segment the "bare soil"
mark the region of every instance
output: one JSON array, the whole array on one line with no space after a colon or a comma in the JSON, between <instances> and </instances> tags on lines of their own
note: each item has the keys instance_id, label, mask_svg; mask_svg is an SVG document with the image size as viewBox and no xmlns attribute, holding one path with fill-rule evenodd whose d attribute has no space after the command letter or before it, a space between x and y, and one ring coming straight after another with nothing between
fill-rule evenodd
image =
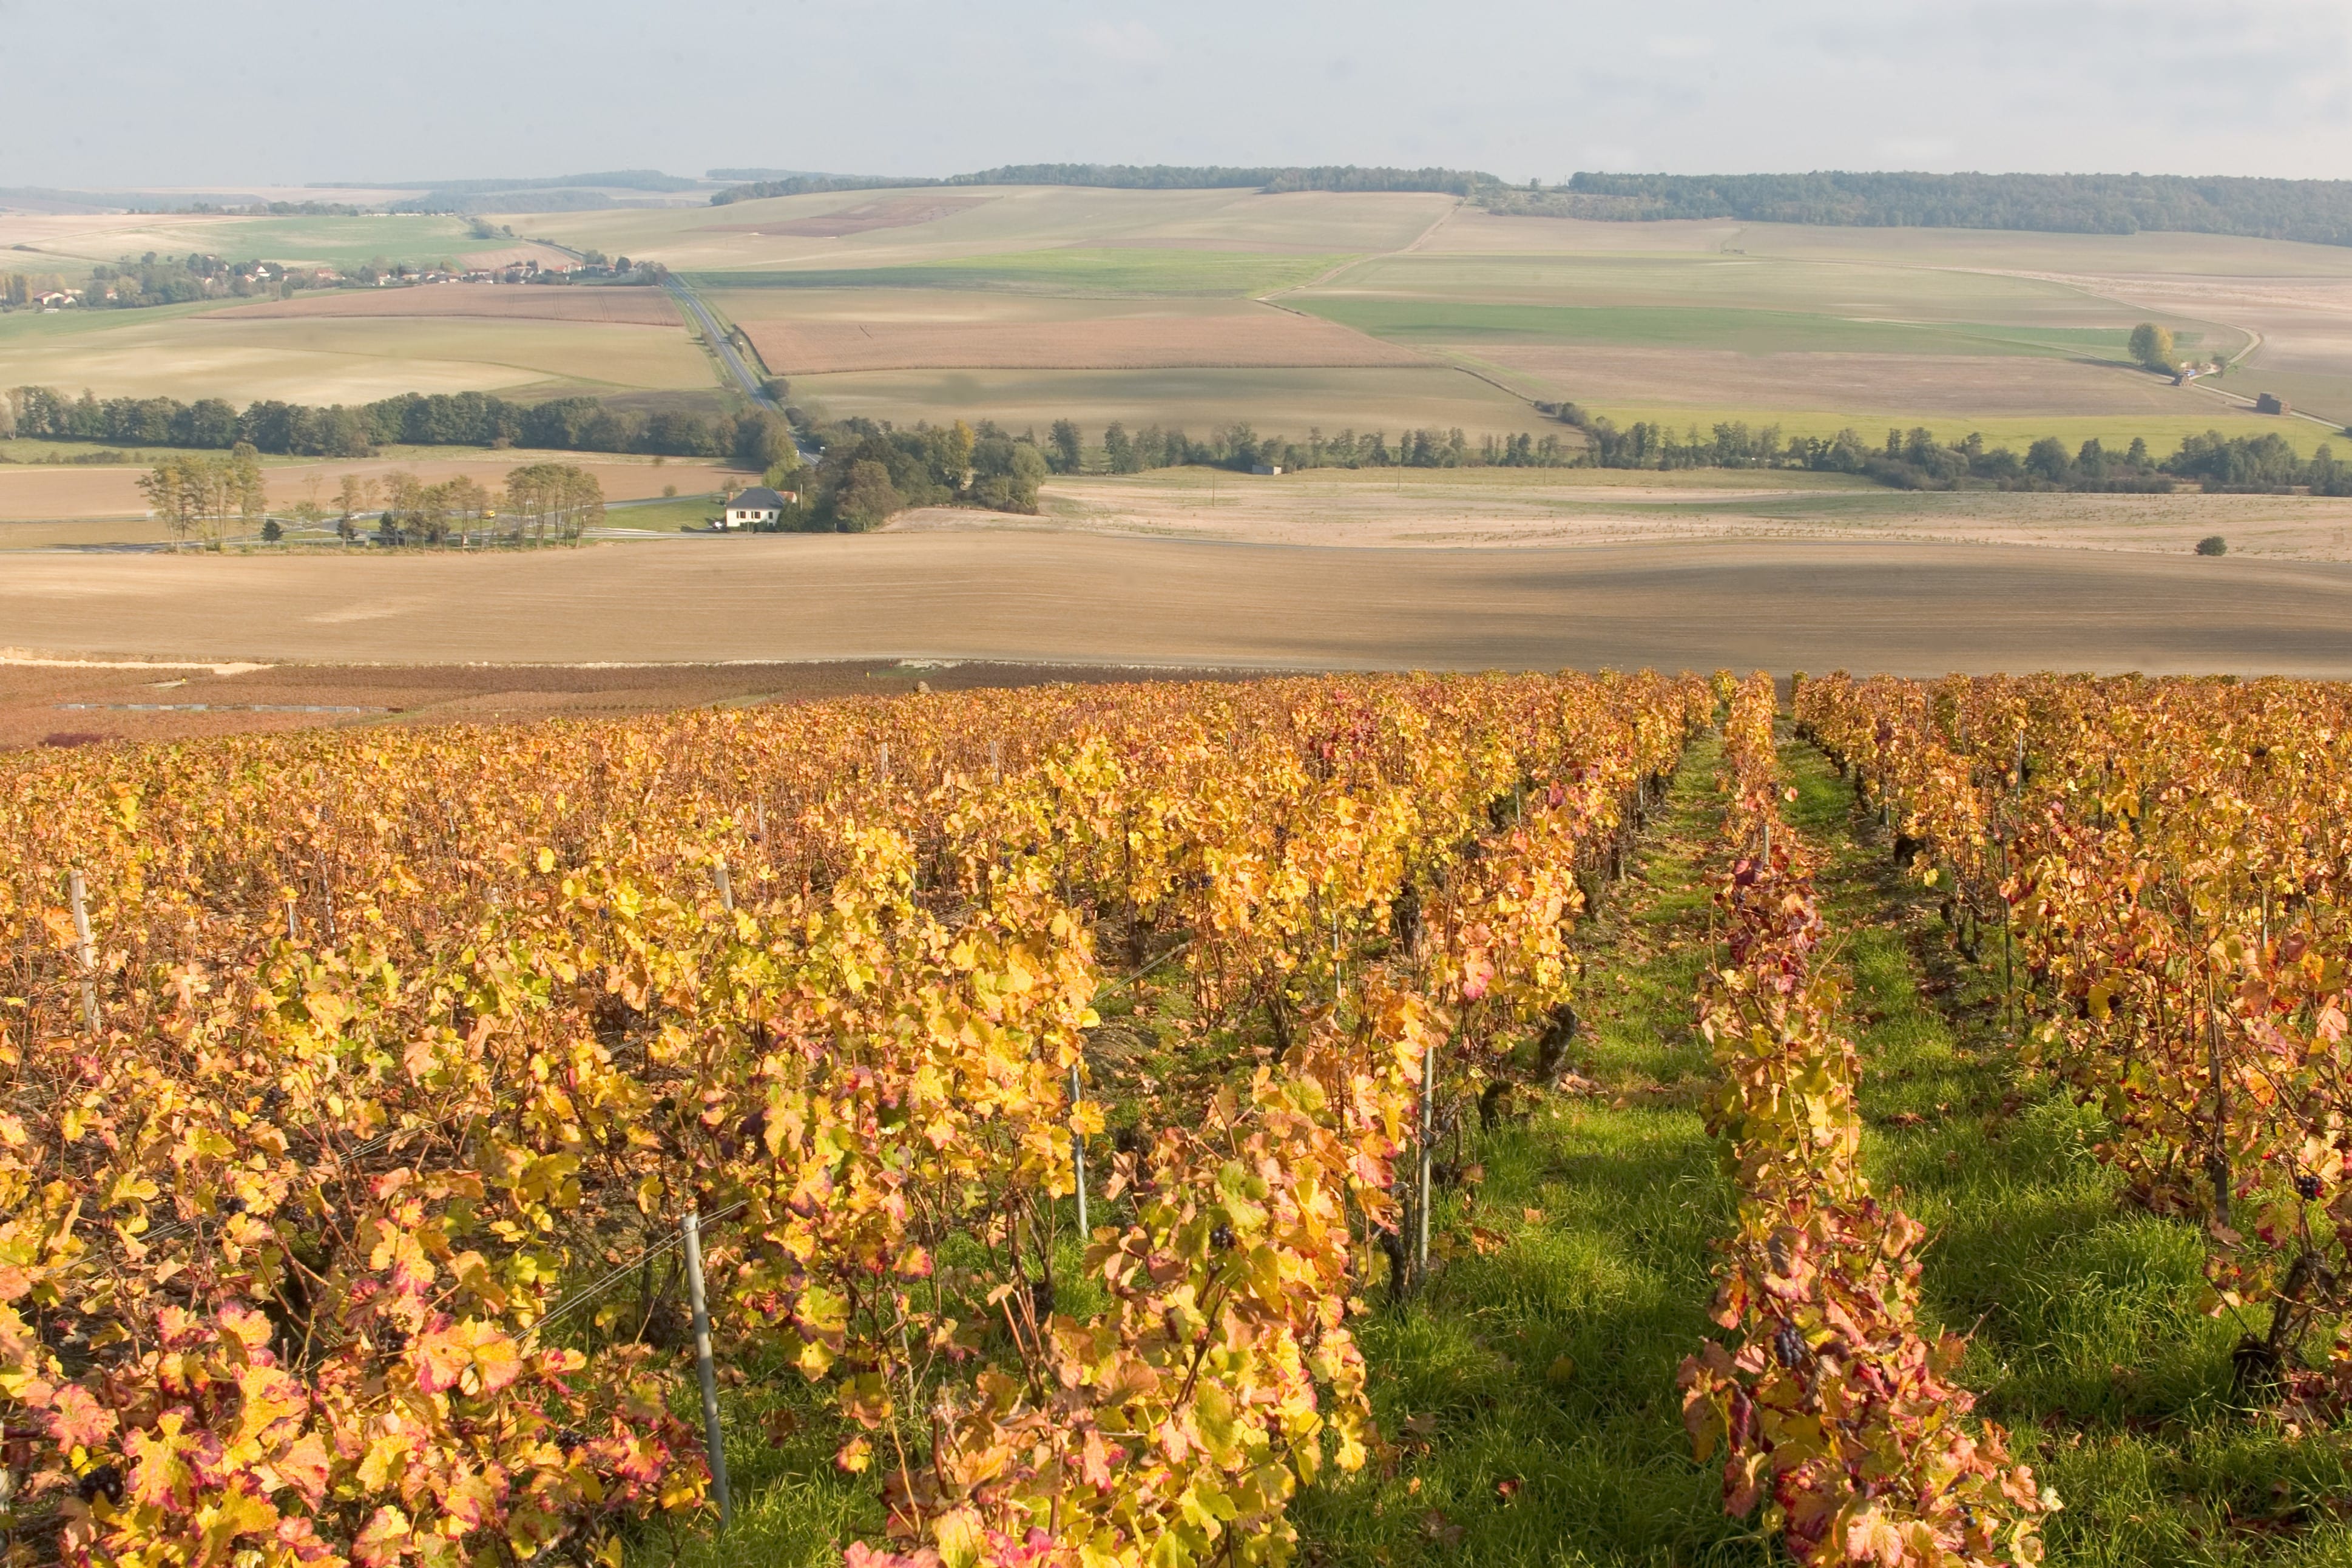
<instances>
[{"instance_id":1,"label":"bare soil","mask_svg":"<svg viewBox=\"0 0 2352 1568\"><path fill-rule=\"evenodd\" d=\"M908 665L895 661L612 667L278 665L212 667L147 664L132 668L28 663L0 649L0 750L80 745L107 741L181 741L219 734L392 723L502 722L553 718L609 718L688 706L804 700L861 695L1147 679L1218 679L1232 672L971 663Z\"/></svg>"},{"instance_id":2,"label":"bare soil","mask_svg":"<svg viewBox=\"0 0 2352 1568\"><path fill-rule=\"evenodd\" d=\"M1924 356L1839 353L1801 353L1750 355L1722 350L1481 343L1465 346L1465 353L1537 379L1566 397L1592 405L1669 403L1708 408L1738 407L1897 410L1962 417L2177 414L2183 410L2184 395L2156 377L2107 365L2032 356Z\"/></svg>"},{"instance_id":3,"label":"bare soil","mask_svg":"<svg viewBox=\"0 0 2352 1568\"><path fill-rule=\"evenodd\" d=\"M376 558L19 555L0 576L0 622L12 644L41 653L396 665L782 662L929 658L1000 662L1236 668L1643 667L1889 669L1907 673L2051 668L2352 676L2352 565L1903 542L1717 540L1505 551L1314 549L1071 534L1003 532L715 538L502 556Z\"/></svg>"},{"instance_id":4,"label":"bare soil","mask_svg":"<svg viewBox=\"0 0 2352 1568\"><path fill-rule=\"evenodd\" d=\"M633 286L517 285L450 283L404 288L305 291L285 300L269 300L205 313L201 319L210 321L269 319L422 317L534 320L658 326L682 326L677 306L665 289Z\"/></svg>"},{"instance_id":5,"label":"bare soil","mask_svg":"<svg viewBox=\"0 0 2352 1568\"><path fill-rule=\"evenodd\" d=\"M1423 365L1428 362L1412 352L1326 321L1268 308L1236 315L1118 316L1079 321L895 323L891 322L751 321L742 325L765 363L782 374L809 374L921 369L1049 369L1256 368Z\"/></svg>"},{"instance_id":6,"label":"bare soil","mask_svg":"<svg viewBox=\"0 0 2352 1568\"><path fill-rule=\"evenodd\" d=\"M1854 479L1788 470L1491 469L1313 470L1272 478L1182 468L1129 478L1079 477L1048 480L1042 517L1022 521L974 510L940 509L900 514L894 531L992 530L1024 527L1270 544L1418 549L1489 549L1743 539L1883 541L2017 545L2179 555L2217 533L2235 556L2352 562L2352 500L2303 496L2115 495L1979 491L1929 493L1891 490Z\"/></svg>"}]
</instances>

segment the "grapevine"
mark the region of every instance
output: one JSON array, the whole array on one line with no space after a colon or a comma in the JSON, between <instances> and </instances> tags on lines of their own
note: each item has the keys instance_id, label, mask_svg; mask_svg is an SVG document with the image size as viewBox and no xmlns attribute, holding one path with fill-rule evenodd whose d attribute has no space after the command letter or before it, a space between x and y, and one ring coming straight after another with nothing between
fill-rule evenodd
<instances>
[{"instance_id":1,"label":"grapevine","mask_svg":"<svg viewBox=\"0 0 2352 1568\"><path fill-rule=\"evenodd\" d=\"M706 1252L731 1348L780 1353L841 1413L841 1467L873 1478L892 1528L866 1559L1282 1561L1287 1497L1326 1464L1360 1465L1374 1437L1347 1303L1380 1273L1410 1285L1432 1140L1526 1075L1517 1043L1573 1017L1570 933L1584 892L1708 708L1702 687L1644 678L1326 680L973 696L522 729L245 739L11 763L0 807L0 930L9 943L0 1122L0 1347L12 1552L93 1563L484 1561L548 1552L614 1561L633 1521L702 1507L705 1482L662 1338L664 1237L685 1208L729 1216ZM1166 1087L1103 1185L1101 1222L1073 1234L1077 1150L1105 1134L1093 1038L1118 973L1155 963L1180 1000L1168 1026L1201 1047L1270 1041L1215 1080ZM1064 1307L1074 1264L1102 1309Z\"/></svg>"},{"instance_id":2,"label":"grapevine","mask_svg":"<svg viewBox=\"0 0 2352 1568\"><path fill-rule=\"evenodd\" d=\"M1855 1052L1835 1028L1841 985L1820 960L1822 923L1811 885L1812 857L1780 814L1781 781L1773 737L1774 693L1761 675L1735 689L1725 730L1732 793L1723 828L1730 863L1717 888L1726 957L1706 978L1700 999L1700 1029L1713 1046L1720 1081L1708 1117L1740 1194L1737 1230L1724 1247L1716 1321L1742 1337L1737 1350L1712 1342L1683 1367L1686 1415L1703 1460L1723 1448L1725 1508L1740 1516L1759 1508L1801 1562L1924 1564L2035 1563L2042 1557L2037 1520L2058 1501L2007 1455L2002 1432L1987 1423L1968 1430L1972 1396L1952 1379L1964 1346L1918 1323L1920 1225L1874 1194L1861 1168Z\"/></svg>"},{"instance_id":3,"label":"grapevine","mask_svg":"<svg viewBox=\"0 0 2352 1568\"><path fill-rule=\"evenodd\" d=\"M2147 1205L2205 1223L2215 1312L2256 1309L2235 1358L2242 1394L2277 1393L2338 1409L2352 1388L2352 1327L2347 1327L2346 1028L2347 715L2341 689L2315 683L2036 678L1918 682L1831 680L1809 685L1799 710L1818 741L1895 823L1918 878L1948 891L1949 914L1969 948L1997 921L2008 996L2028 1037L2025 1058L2101 1112L2109 1131L2098 1149Z\"/></svg>"}]
</instances>

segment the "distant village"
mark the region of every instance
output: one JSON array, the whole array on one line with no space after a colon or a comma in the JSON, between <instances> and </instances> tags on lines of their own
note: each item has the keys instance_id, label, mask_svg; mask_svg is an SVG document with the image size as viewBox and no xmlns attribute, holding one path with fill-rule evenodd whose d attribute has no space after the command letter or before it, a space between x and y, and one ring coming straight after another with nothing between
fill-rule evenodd
<instances>
[{"instance_id":1,"label":"distant village","mask_svg":"<svg viewBox=\"0 0 2352 1568\"><path fill-rule=\"evenodd\" d=\"M77 308L125 308L226 298L279 299L307 289L418 287L457 282L517 285L647 284L659 280L659 268L589 251L577 260L525 259L501 268L462 268L455 264L370 263L345 271L330 266L300 267L257 259L230 263L216 256L192 253L184 258L148 256L93 267L88 285L73 288L57 274L0 273L0 310L58 311Z\"/></svg>"}]
</instances>

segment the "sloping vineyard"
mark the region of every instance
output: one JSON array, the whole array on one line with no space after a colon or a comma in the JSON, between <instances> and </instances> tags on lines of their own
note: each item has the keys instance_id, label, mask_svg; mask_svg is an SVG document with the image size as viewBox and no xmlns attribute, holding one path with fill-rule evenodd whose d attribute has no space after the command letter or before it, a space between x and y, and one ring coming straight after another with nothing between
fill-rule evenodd
<instances>
[{"instance_id":1,"label":"sloping vineyard","mask_svg":"<svg viewBox=\"0 0 2352 1568\"><path fill-rule=\"evenodd\" d=\"M2033 1061L2100 1112L2108 1133L2098 1151L2148 1207L2203 1222L2214 1310L2236 1313L2245 1329L2233 1361L2241 1396L2288 1396L2326 1417L2352 1394L2352 1259L2346 1256L2352 1210L2352 1055L2347 1048L2347 744L2346 689L2316 682L2062 678L1858 681L1839 678L1802 685L1798 717L1895 828L1897 854L1945 898L1944 913L1963 950L2000 967Z\"/></svg>"},{"instance_id":2,"label":"sloping vineyard","mask_svg":"<svg viewBox=\"0 0 2352 1568\"><path fill-rule=\"evenodd\" d=\"M1426 1265L1435 1150L1471 1116L1555 1070L1576 1022L1570 931L1586 893L1715 701L1699 681L1568 678L1350 679L982 695L600 724L237 741L9 763L0 804L0 1303L8 1551L18 1559L144 1564L616 1560L635 1521L703 1508L709 1481L656 1321L677 1312L678 1216L691 1212L721 1340L796 1365L841 1418L840 1468L872 1479L890 1521L862 1562L1281 1562L1289 1498L1325 1465L1360 1466L1370 1440L1365 1363L1348 1326L1370 1282L1407 1291ZM1115 1138L1095 1080L1117 1072L1102 1016L1143 974L1160 975L1159 1044L1194 1070L1122 1082Z\"/></svg>"},{"instance_id":3,"label":"sloping vineyard","mask_svg":"<svg viewBox=\"0 0 2352 1568\"><path fill-rule=\"evenodd\" d=\"M1842 985L1820 952L1825 933L1812 886L1813 854L1780 815L1784 783L1772 732L1776 701L1769 679L1756 676L1732 695L1725 731L1731 796L1722 826L1728 863L1717 889L1725 947L1700 992L1700 1030L1712 1046L1719 1081L1708 1112L1738 1194L1738 1229L1724 1247L1716 1321L1741 1337L1737 1350L1712 1342L1683 1368L1686 1414L1703 1459L1723 1449L1725 1507L1737 1515L1759 1509L1800 1561L1935 1564L2027 1563L2041 1560L2037 1519L2057 1500L2006 1455L2003 1434L1989 1423L1969 1429L1972 1395L1953 1380L1963 1344L1920 1324L1918 1251L1926 1232L1911 1216L1876 1198L1862 1169L1855 1051L1838 1031Z\"/></svg>"}]
</instances>

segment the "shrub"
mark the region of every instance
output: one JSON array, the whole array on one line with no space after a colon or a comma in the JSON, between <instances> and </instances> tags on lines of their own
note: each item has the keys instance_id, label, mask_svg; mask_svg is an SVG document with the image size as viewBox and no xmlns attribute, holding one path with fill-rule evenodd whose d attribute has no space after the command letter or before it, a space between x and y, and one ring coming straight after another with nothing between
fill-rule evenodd
<instances>
[{"instance_id":1,"label":"shrub","mask_svg":"<svg viewBox=\"0 0 2352 1568\"><path fill-rule=\"evenodd\" d=\"M2195 547L2195 552L2201 556L2220 557L2227 553L2226 539L2220 535L2210 535L2200 540Z\"/></svg>"}]
</instances>

